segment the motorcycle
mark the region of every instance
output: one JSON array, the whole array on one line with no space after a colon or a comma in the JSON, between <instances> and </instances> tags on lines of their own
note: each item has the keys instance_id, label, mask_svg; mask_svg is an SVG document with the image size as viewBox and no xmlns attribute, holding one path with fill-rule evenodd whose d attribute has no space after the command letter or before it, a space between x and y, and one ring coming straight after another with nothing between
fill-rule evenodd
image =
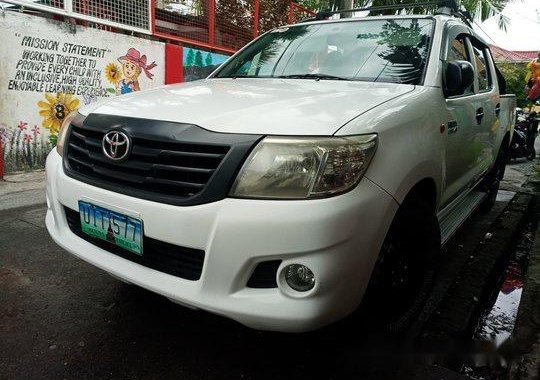
<instances>
[{"instance_id":1,"label":"motorcycle","mask_svg":"<svg viewBox=\"0 0 540 380\"><path fill-rule=\"evenodd\" d=\"M536 120L537 112L532 112L528 114L522 113L517 115L517 118L513 136L511 141L509 155L511 160L523 157L529 160L534 160L536 153L534 146L535 139L538 133L538 120Z\"/></svg>"}]
</instances>

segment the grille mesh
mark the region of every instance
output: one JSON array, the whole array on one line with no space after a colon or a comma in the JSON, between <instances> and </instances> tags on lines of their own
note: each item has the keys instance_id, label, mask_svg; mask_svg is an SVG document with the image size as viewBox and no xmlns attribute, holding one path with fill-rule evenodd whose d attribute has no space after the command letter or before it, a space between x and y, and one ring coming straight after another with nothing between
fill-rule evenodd
<instances>
[{"instance_id":1,"label":"grille mesh","mask_svg":"<svg viewBox=\"0 0 540 380\"><path fill-rule=\"evenodd\" d=\"M111 184L128 186L132 189L178 197L193 197L202 191L218 167L229 150L230 146L164 142L138 138L132 138L133 148L127 161L117 162L108 159L102 152L102 141L104 133L72 126L70 134L67 152L67 159L70 169L81 175Z\"/></svg>"}]
</instances>

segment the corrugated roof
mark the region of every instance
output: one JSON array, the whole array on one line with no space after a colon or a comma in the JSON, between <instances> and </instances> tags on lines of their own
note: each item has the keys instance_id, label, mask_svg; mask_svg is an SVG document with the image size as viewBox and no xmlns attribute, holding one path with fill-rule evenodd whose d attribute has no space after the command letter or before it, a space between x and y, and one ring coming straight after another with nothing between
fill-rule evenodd
<instances>
[{"instance_id":1,"label":"corrugated roof","mask_svg":"<svg viewBox=\"0 0 540 380\"><path fill-rule=\"evenodd\" d=\"M490 45L490 49L492 54L495 61L500 62L527 62L532 60L538 57L539 51L513 51L504 49L500 47L494 45Z\"/></svg>"}]
</instances>

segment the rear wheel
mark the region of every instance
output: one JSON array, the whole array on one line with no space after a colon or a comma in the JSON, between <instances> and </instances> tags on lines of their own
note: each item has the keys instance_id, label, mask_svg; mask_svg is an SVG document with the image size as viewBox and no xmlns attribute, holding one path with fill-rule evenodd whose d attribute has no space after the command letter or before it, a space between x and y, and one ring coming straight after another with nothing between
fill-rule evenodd
<instances>
[{"instance_id":1,"label":"rear wheel","mask_svg":"<svg viewBox=\"0 0 540 380\"><path fill-rule=\"evenodd\" d=\"M436 216L428 203L421 200L412 199L403 203L395 218L385 239L377 262L374 269L363 304L363 308L366 314L370 315L375 323L382 326L387 332L394 333L406 330L421 310L431 290L434 280L436 263L440 254L440 233Z\"/></svg>"}]
</instances>

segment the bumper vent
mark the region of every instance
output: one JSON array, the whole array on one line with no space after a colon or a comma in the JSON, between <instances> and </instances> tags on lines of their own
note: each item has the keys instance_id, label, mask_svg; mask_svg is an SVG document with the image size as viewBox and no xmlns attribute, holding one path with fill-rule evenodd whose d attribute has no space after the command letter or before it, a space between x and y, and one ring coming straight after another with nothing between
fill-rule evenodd
<instances>
[{"instance_id":1,"label":"bumper vent","mask_svg":"<svg viewBox=\"0 0 540 380\"><path fill-rule=\"evenodd\" d=\"M201 250L183 247L167 243L144 236L143 241L144 252L142 256L137 255L122 248L103 240L91 237L82 232L79 212L66 207L64 207L66 218L70 229L74 234L100 248L126 259L155 270L189 280L199 280L201 275L205 256L205 252Z\"/></svg>"},{"instance_id":2,"label":"bumper vent","mask_svg":"<svg viewBox=\"0 0 540 380\"><path fill-rule=\"evenodd\" d=\"M247 283L247 287L252 288L277 288L276 276L281 260L273 260L269 261L260 262L256 267Z\"/></svg>"}]
</instances>

